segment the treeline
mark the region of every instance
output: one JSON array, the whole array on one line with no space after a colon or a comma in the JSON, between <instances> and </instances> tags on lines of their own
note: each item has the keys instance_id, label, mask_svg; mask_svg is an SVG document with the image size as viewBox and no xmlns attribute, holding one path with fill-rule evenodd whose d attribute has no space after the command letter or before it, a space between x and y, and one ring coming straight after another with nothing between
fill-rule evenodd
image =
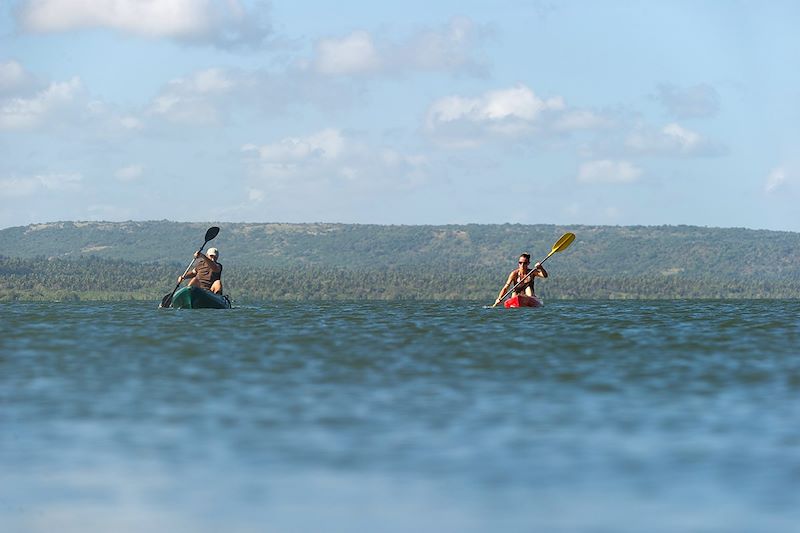
<instances>
[{"instance_id":1,"label":"treeline","mask_svg":"<svg viewBox=\"0 0 800 533\"><path fill-rule=\"evenodd\" d=\"M176 267L172 265L136 263L119 260L113 260L91 257L79 260L55 260L42 257L33 259L8 258L0 256L0 301L31 300L35 301L152 299L157 296L154 280L164 280L171 276L174 282L181 272L175 273Z\"/></svg>"},{"instance_id":2,"label":"treeline","mask_svg":"<svg viewBox=\"0 0 800 533\"><path fill-rule=\"evenodd\" d=\"M223 279L225 290L238 304L271 300L402 300L476 300L491 303L505 280L506 272L491 268L444 270L429 268L399 268L377 269L334 267L260 267L227 265ZM0 301L111 300L158 300L175 286L176 279L186 266L178 264L137 263L120 260L93 258L78 260L27 259L0 257ZM589 299L800 298L800 279L726 278L715 276L688 277L678 275L618 276L558 274L557 269L551 269L551 278L536 281L537 293L546 299Z\"/></svg>"}]
</instances>

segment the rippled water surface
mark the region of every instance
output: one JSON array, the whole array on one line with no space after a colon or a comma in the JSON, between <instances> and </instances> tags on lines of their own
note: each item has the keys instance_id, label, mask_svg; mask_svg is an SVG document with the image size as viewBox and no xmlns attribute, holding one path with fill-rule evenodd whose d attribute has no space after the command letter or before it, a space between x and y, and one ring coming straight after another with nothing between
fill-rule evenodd
<instances>
[{"instance_id":1,"label":"rippled water surface","mask_svg":"<svg viewBox=\"0 0 800 533\"><path fill-rule=\"evenodd\" d=\"M613 302L548 302L544 309L484 309L480 303L326 303L316 306L282 303L225 310L157 310L154 303L76 304L4 304L0 332L0 523L3 531L327 532L718 531L798 531L800 527L800 301L717 301Z\"/></svg>"}]
</instances>

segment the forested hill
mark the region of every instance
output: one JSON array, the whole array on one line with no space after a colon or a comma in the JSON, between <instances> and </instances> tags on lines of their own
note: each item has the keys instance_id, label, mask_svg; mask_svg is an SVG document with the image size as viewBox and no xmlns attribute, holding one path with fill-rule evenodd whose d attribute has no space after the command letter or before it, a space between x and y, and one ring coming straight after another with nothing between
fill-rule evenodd
<instances>
[{"instance_id":1,"label":"forested hill","mask_svg":"<svg viewBox=\"0 0 800 533\"><path fill-rule=\"evenodd\" d=\"M297 267L333 268L348 270L407 269L435 271L467 271L474 269L504 273L514 268L518 254L526 250L538 261L545 257L558 238L568 230L578 237L567 250L551 258L546 266L562 275L688 277L692 278L800 280L800 233L742 229L683 226L626 226L480 225L406 226L332 224L226 223L182 223L166 221L140 222L61 222L0 229L0 254L8 258L87 259L121 259L132 263L185 264L202 242L206 229L214 224L222 227L218 237L208 245L221 249L220 261L231 271L236 267L282 269Z\"/></svg>"}]
</instances>

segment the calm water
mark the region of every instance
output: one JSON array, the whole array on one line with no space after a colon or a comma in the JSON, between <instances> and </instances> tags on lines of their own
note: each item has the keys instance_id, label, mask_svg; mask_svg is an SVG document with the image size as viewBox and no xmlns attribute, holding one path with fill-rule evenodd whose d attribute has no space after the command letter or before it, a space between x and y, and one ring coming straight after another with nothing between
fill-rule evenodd
<instances>
[{"instance_id":1,"label":"calm water","mask_svg":"<svg viewBox=\"0 0 800 533\"><path fill-rule=\"evenodd\" d=\"M486 310L478 303L327 303L315 308L285 302L225 311L156 310L156 304L4 304L0 326L0 521L2 532L162 531L167 532L520 532L537 531L658 532L800 531L800 301L674 302L548 302L544 309Z\"/></svg>"}]
</instances>

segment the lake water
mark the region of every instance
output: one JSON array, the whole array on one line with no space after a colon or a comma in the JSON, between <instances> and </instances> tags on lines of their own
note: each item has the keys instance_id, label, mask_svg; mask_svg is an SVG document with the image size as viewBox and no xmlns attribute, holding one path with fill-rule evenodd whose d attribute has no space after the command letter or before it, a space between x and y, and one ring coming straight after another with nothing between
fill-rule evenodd
<instances>
[{"instance_id":1,"label":"lake water","mask_svg":"<svg viewBox=\"0 0 800 533\"><path fill-rule=\"evenodd\" d=\"M5 304L0 328L0 529L4 532L540 532L701 532L800 531L800 301L551 301L543 309L485 309L479 303L277 303L226 310L156 310L157 303Z\"/></svg>"}]
</instances>

